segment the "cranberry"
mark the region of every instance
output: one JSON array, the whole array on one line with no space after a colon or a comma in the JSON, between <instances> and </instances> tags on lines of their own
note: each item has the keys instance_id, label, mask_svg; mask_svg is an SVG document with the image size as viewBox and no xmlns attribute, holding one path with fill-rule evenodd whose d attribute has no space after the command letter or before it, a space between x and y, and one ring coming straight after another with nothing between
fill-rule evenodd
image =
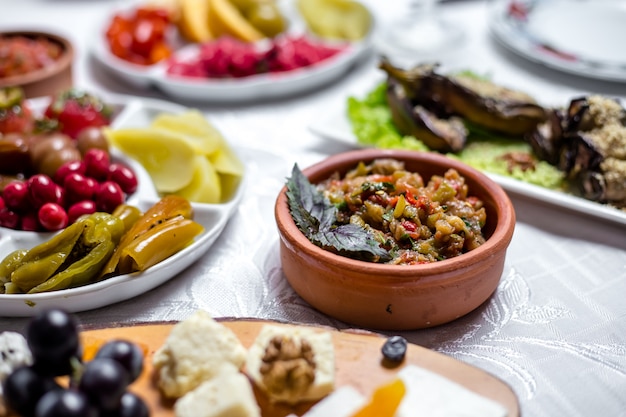
<instances>
[{"instance_id":1,"label":"cranberry","mask_svg":"<svg viewBox=\"0 0 626 417\"><path fill-rule=\"evenodd\" d=\"M27 212L22 216L21 223L21 229L24 231L41 231L41 226L39 222L38 215L36 212Z\"/></svg>"},{"instance_id":2,"label":"cranberry","mask_svg":"<svg viewBox=\"0 0 626 417\"><path fill-rule=\"evenodd\" d=\"M122 204L125 200L125 196L120 186L116 183L112 181L106 181L101 184L96 194L96 207L98 211L102 211L112 213L116 207Z\"/></svg>"},{"instance_id":3,"label":"cranberry","mask_svg":"<svg viewBox=\"0 0 626 417\"><path fill-rule=\"evenodd\" d=\"M120 185L123 192L127 194L131 194L136 191L138 185L138 181L136 176L134 172L128 167L122 164L118 163L112 163L109 167L109 171L107 179L115 182Z\"/></svg>"},{"instance_id":4,"label":"cranberry","mask_svg":"<svg viewBox=\"0 0 626 417\"><path fill-rule=\"evenodd\" d=\"M38 209L46 203L50 202L62 205L63 201L63 190L60 186L53 182L49 176L42 174L38 174L31 177L27 180L29 191L29 195L35 209Z\"/></svg>"},{"instance_id":5,"label":"cranberry","mask_svg":"<svg viewBox=\"0 0 626 417\"><path fill-rule=\"evenodd\" d=\"M78 173L71 173L64 179L63 186L65 190L66 200L69 204L84 200L89 200L93 198L98 188L98 183L93 178L87 177Z\"/></svg>"},{"instance_id":6,"label":"cranberry","mask_svg":"<svg viewBox=\"0 0 626 417\"><path fill-rule=\"evenodd\" d=\"M38 212L38 218L41 225L47 230L51 231L55 231L60 230L64 228L68 225L68 215L64 209L59 204L53 203L46 203L42 205Z\"/></svg>"},{"instance_id":7,"label":"cranberry","mask_svg":"<svg viewBox=\"0 0 626 417\"><path fill-rule=\"evenodd\" d=\"M27 183L23 181L13 181L7 184L2 192L2 195L4 200L4 204L8 208L12 210L18 210L16 211L24 210L28 207L29 203L29 191Z\"/></svg>"},{"instance_id":8,"label":"cranberry","mask_svg":"<svg viewBox=\"0 0 626 417\"><path fill-rule=\"evenodd\" d=\"M92 148L87 150L83 158L86 168L86 175L94 178L99 181L105 180L108 174L110 162L109 154L104 150L97 148Z\"/></svg>"},{"instance_id":9,"label":"cranberry","mask_svg":"<svg viewBox=\"0 0 626 417\"><path fill-rule=\"evenodd\" d=\"M68 214L68 220L69 224L73 223L81 216L87 214L93 214L96 210L96 205L94 201L90 200L83 200L85 201L80 201L70 206L67 212Z\"/></svg>"},{"instance_id":10,"label":"cranberry","mask_svg":"<svg viewBox=\"0 0 626 417\"><path fill-rule=\"evenodd\" d=\"M0 210L4 209L6 206L6 205L2 196L0 196Z\"/></svg>"},{"instance_id":11,"label":"cranberry","mask_svg":"<svg viewBox=\"0 0 626 417\"><path fill-rule=\"evenodd\" d=\"M84 162L80 161L69 161L60 166L56 173L55 172L54 181L58 184L63 184L65 179L69 174L73 173L77 173L83 175L86 173L86 167Z\"/></svg>"},{"instance_id":12,"label":"cranberry","mask_svg":"<svg viewBox=\"0 0 626 417\"><path fill-rule=\"evenodd\" d=\"M7 208L3 208L5 209L0 210L0 226L12 229L18 229L20 225L20 216L15 212Z\"/></svg>"}]
</instances>

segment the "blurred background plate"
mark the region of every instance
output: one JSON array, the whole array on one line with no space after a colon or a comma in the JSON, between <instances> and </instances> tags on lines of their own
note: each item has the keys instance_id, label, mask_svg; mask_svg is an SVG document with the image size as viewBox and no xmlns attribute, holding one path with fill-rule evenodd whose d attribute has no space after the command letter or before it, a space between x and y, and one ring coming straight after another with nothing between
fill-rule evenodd
<instances>
[{"instance_id":1,"label":"blurred background plate","mask_svg":"<svg viewBox=\"0 0 626 417\"><path fill-rule=\"evenodd\" d=\"M309 66L283 72L266 73L238 78L224 79L174 76L167 74L167 62L163 61L148 66L138 65L125 61L110 52L105 34L107 25L115 14L131 10L143 2L132 1L127 3L121 3L113 7L97 28L90 50L97 63L125 82L140 88L155 88L174 98L202 102L214 102L237 103L262 99L270 99L295 95L327 85L343 76L361 59L372 51L371 36L374 26L373 21L369 33L362 40L349 42L344 41L340 42L333 41L323 42L329 46L338 45L346 45L345 49L335 55ZM293 2L280 0L279 4L290 24L286 34L297 36L307 32L303 19L299 15ZM198 49L200 44L187 42L179 34L175 33L171 36L175 56L189 57ZM311 41L320 41L312 36Z\"/></svg>"},{"instance_id":2,"label":"blurred background plate","mask_svg":"<svg viewBox=\"0 0 626 417\"><path fill-rule=\"evenodd\" d=\"M528 59L555 69L585 77L622 82L626 81L626 50L621 44L626 37L626 2L611 0L582 1L578 0L497 0L493 2L490 21L491 30L496 39L512 51Z\"/></svg>"}]
</instances>

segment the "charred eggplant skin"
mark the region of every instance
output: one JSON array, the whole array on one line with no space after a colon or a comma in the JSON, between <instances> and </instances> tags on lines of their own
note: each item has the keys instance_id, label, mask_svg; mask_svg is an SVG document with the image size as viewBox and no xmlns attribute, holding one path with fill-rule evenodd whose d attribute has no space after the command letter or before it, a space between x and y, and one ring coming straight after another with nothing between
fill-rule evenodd
<instances>
[{"instance_id":1,"label":"charred eggplant skin","mask_svg":"<svg viewBox=\"0 0 626 417\"><path fill-rule=\"evenodd\" d=\"M460 119L452 118L445 120L439 119L436 115L420 105L415 105L408 99L404 86L391 77L387 84L387 100L390 108L392 119L396 127L402 134L416 137L432 150L443 152L459 152L465 145L468 132Z\"/></svg>"},{"instance_id":2,"label":"charred eggplant skin","mask_svg":"<svg viewBox=\"0 0 626 417\"><path fill-rule=\"evenodd\" d=\"M491 81L465 75L451 76L445 76L436 72L437 64L422 64L406 70L394 66L387 59L382 58L379 67L388 74L389 79L394 79L404 87L408 98L415 105L420 104L440 117L459 116L483 128L506 135L517 136L526 134L534 130L538 124L544 122L547 117L546 109L537 103L529 96L523 93L493 84Z\"/></svg>"}]
</instances>

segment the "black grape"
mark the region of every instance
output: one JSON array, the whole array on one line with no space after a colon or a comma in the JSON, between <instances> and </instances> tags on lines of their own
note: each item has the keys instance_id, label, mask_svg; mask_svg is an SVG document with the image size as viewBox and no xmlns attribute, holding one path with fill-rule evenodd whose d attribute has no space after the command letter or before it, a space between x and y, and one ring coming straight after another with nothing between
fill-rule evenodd
<instances>
[{"instance_id":1,"label":"black grape","mask_svg":"<svg viewBox=\"0 0 626 417\"><path fill-rule=\"evenodd\" d=\"M42 397L36 407L36 412L35 417L99 417L98 411L88 400L85 394L81 392L72 390L59 390L49 392Z\"/></svg>"},{"instance_id":2,"label":"black grape","mask_svg":"<svg viewBox=\"0 0 626 417\"><path fill-rule=\"evenodd\" d=\"M129 375L129 384L135 381L141 373L143 369L143 353L137 345L128 341L120 340L113 340L103 345L98 351L95 358L110 358L119 362L127 371Z\"/></svg>"},{"instance_id":3,"label":"black grape","mask_svg":"<svg viewBox=\"0 0 626 417\"><path fill-rule=\"evenodd\" d=\"M149 409L142 399L133 393L128 391L121 397L120 407L116 410L102 414L101 417L149 417Z\"/></svg>"},{"instance_id":4,"label":"black grape","mask_svg":"<svg viewBox=\"0 0 626 417\"><path fill-rule=\"evenodd\" d=\"M38 314L32 318L27 327L26 338L34 359L35 365L39 373L53 376L64 375L71 373L70 359L80 357L80 347L76 321L73 316L60 309L48 309Z\"/></svg>"},{"instance_id":5,"label":"black grape","mask_svg":"<svg viewBox=\"0 0 626 417\"><path fill-rule=\"evenodd\" d=\"M63 389L51 378L43 377L36 372L32 367L27 366L23 366L14 370L8 375L3 384L3 393L7 407L11 410L23 417L31 417L35 415L35 407L40 398L50 391L59 391Z\"/></svg>"},{"instance_id":6,"label":"black grape","mask_svg":"<svg viewBox=\"0 0 626 417\"><path fill-rule=\"evenodd\" d=\"M78 390L84 393L92 404L101 410L107 411L119 408L121 398L125 392L128 385L128 374L124 367L115 360L108 358L98 358L86 363L78 385Z\"/></svg>"}]
</instances>

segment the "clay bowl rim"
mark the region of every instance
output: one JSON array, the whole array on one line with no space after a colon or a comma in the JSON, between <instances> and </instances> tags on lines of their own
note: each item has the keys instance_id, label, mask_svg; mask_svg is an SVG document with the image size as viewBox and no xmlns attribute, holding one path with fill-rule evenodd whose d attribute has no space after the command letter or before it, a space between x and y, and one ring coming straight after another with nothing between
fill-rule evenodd
<instances>
[{"instance_id":1,"label":"clay bowl rim","mask_svg":"<svg viewBox=\"0 0 626 417\"><path fill-rule=\"evenodd\" d=\"M308 178L326 173L320 179L325 178L337 169L331 168L337 165L354 166L360 161L370 161L378 158L411 159L441 165L443 171L448 168L454 168L464 177L471 176L482 185L485 191L493 200L493 206L498 216L492 233L483 245L469 252L453 258L426 264L412 265L392 265L356 260L338 255L323 249L310 242L296 225L288 209L285 185L281 190L275 203L275 217L281 238L296 251L313 258L326 265L332 265L341 270L348 269L363 276L363 281L359 281L359 285L368 284L373 286L393 284L400 285L416 283L424 288L428 286L439 286L465 280L467 273L462 273L505 251L512 240L516 218L513 204L502 187L483 173L459 161L436 153L416 151L371 149L345 152L331 156L302 170L303 174ZM473 194L470 187L469 194Z\"/></svg>"},{"instance_id":2,"label":"clay bowl rim","mask_svg":"<svg viewBox=\"0 0 626 417\"><path fill-rule=\"evenodd\" d=\"M59 34L45 31L29 30L9 30L5 31L0 31L0 36L7 37L22 36L32 38L44 37L61 45L63 49L61 56L52 64L28 73L16 75L10 77L0 78L0 88L15 86L23 86L42 81L52 77L62 72L71 66L74 56L74 48L70 40Z\"/></svg>"}]
</instances>

